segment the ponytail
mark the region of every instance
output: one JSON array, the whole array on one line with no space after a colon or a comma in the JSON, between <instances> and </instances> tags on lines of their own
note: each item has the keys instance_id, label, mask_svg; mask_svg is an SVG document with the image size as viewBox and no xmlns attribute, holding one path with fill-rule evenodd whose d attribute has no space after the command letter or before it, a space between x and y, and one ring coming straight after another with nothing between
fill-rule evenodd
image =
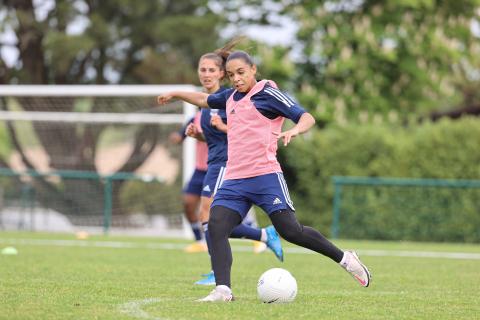
<instances>
[{"instance_id":1,"label":"ponytail","mask_svg":"<svg viewBox=\"0 0 480 320\"><path fill-rule=\"evenodd\" d=\"M225 71L225 68L227 60L232 53L235 46L246 38L245 36L238 36L229 41L226 45L221 48L214 50L214 52L207 53L201 56L199 60L206 59L210 59L215 61L217 65L220 69Z\"/></svg>"}]
</instances>

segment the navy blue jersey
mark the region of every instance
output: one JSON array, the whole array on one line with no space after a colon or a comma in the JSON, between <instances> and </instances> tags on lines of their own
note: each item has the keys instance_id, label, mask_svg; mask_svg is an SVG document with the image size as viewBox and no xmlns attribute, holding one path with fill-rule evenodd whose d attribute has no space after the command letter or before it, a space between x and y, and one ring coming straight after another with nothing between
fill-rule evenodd
<instances>
[{"instance_id":1,"label":"navy blue jersey","mask_svg":"<svg viewBox=\"0 0 480 320\"><path fill-rule=\"evenodd\" d=\"M297 124L302 114L306 112L303 107L302 107L291 98L284 93L268 84L266 84L264 88L253 96L251 99L257 109L261 114L270 119L274 119L279 116L280 116L290 119ZM247 93L237 92L232 88L209 95L207 102L210 108L215 109L226 109L226 104L230 96L235 92L233 99L237 101L241 100Z\"/></svg>"},{"instance_id":2,"label":"navy blue jersey","mask_svg":"<svg viewBox=\"0 0 480 320\"><path fill-rule=\"evenodd\" d=\"M218 114L222 119L224 123L227 123L227 117L225 108L221 109L207 109L203 108L201 115L201 126L208 148L208 165L215 164L225 164L227 160L227 134L219 130L211 125L211 116L214 114ZM229 89L222 87L214 94L219 94L224 91Z\"/></svg>"}]
</instances>

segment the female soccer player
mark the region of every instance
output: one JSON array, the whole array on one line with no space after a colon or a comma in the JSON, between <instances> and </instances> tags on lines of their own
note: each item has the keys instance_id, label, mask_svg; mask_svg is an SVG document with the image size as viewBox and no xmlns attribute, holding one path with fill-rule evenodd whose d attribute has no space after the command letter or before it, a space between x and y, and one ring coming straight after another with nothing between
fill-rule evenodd
<instances>
[{"instance_id":1,"label":"female soccer player","mask_svg":"<svg viewBox=\"0 0 480 320\"><path fill-rule=\"evenodd\" d=\"M201 141L197 141L196 146L196 155L195 169L190 179L183 189L183 203L185 215L189 223L195 239L195 242L187 246L184 250L189 253L202 252L207 252L207 246L205 241L201 223L198 216L198 212L203 184L204 178L207 172L207 167L208 149L206 143ZM179 144L183 142L186 136L185 132L188 126L200 117L201 112L199 111L196 115L189 120L179 131L172 132L169 137L170 143Z\"/></svg>"},{"instance_id":2,"label":"female soccer player","mask_svg":"<svg viewBox=\"0 0 480 320\"><path fill-rule=\"evenodd\" d=\"M226 126L223 120L227 122L227 117L224 109L219 110L211 109L203 109L200 118L200 127L194 123L190 124L186 130L186 134L195 138L206 141L208 148L208 168L203 183L200 205L200 218L204 227L208 246L210 247L208 232L208 223L210 212L210 207L213 200L213 196L216 192L221 184L224 176L227 159L227 143ZM207 93L219 93L227 89L220 85L220 81L224 78L225 73L224 68L225 63L222 57L216 53L207 53L200 58L198 68L198 74L201 85ZM275 254L280 261L284 259L280 239L274 227L270 226L264 229L255 228L242 223L231 230L230 238L244 238L264 242ZM203 279L196 282L196 284L207 285L215 285L215 277L213 271Z\"/></svg>"},{"instance_id":3,"label":"female soccer player","mask_svg":"<svg viewBox=\"0 0 480 320\"><path fill-rule=\"evenodd\" d=\"M360 261L355 252L340 250L315 229L300 224L295 216L294 209L281 169L276 157L277 140L282 138L284 147L288 145L293 138L309 130L315 123L314 118L286 94L278 90L275 83L269 80L256 81L257 69L250 56L244 51L236 51L228 55L226 66L227 75L234 88L215 94L175 91L157 97L158 103L163 104L173 98L177 98L201 107L226 110L228 122L228 160L223 184L216 194L211 207L209 223L212 263L216 278L216 287L209 295L198 301L233 301L230 278L232 259L231 249L228 242L228 236L233 228L239 224L252 204L260 206L268 215L279 234L287 241L323 254L338 263L364 287L368 286L371 278L368 270ZM282 123L287 117L297 124L292 128L282 132Z\"/></svg>"}]
</instances>

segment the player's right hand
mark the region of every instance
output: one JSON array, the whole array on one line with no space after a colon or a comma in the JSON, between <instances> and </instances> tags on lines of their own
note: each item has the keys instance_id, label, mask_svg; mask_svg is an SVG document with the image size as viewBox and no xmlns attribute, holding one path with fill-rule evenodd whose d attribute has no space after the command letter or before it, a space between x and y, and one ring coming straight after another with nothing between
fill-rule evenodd
<instances>
[{"instance_id":1,"label":"player's right hand","mask_svg":"<svg viewBox=\"0 0 480 320\"><path fill-rule=\"evenodd\" d=\"M199 133L196 126L192 123L190 123L186 128L185 133L187 136L195 138L198 134Z\"/></svg>"},{"instance_id":2,"label":"player's right hand","mask_svg":"<svg viewBox=\"0 0 480 320\"><path fill-rule=\"evenodd\" d=\"M182 141L183 140L182 135L181 135L177 132L172 132L169 136L169 142L173 144L180 144Z\"/></svg>"},{"instance_id":3,"label":"player's right hand","mask_svg":"<svg viewBox=\"0 0 480 320\"><path fill-rule=\"evenodd\" d=\"M157 103L160 105L164 105L169 102L172 98L172 95L168 93L164 93L166 94L162 94L158 96L157 97Z\"/></svg>"}]
</instances>

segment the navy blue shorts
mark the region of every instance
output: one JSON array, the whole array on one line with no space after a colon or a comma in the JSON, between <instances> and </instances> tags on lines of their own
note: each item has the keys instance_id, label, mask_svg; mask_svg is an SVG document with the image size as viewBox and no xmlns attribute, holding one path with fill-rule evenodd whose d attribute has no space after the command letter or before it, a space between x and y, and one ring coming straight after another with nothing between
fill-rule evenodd
<instances>
[{"instance_id":1,"label":"navy blue shorts","mask_svg":"<svg viewBox=\"0 0 480 320\"><path fill-rule=\"evenodd\" d=\"M203 182L203 187L201 195L202 196L210 198L216 193L222 182L225 172L225 164L210 164L209 166Z\"/></svg>"},{"instance_id":2,"label":"navy blue shorts","mask_svg":"<svg viewBox=\"0 0 480 320\"><path fill-rule=\"evenodd\" d=\"M282 173L273 173L255 177L240 179L224 180L214 197L212 206L220 205L236 211L241 215L242 219L246 216L252 204L259 206L269 215L275 211L288 209L295 210L293 204L290 198L287 186Z\"/></svg>"},{"instance_id":3,"label":"navy blue shorts","mask_svg":"<svg viewBox=\"0 0 480 320\"><path fill-rule=\"evenodd\" d=\"M190 180L186 185L183 190L183 193L188 194L190 194L200 196L202 192L203 182L207 171L206 171L195 169L195 170Z\"/></svg>"}]
</instances>

